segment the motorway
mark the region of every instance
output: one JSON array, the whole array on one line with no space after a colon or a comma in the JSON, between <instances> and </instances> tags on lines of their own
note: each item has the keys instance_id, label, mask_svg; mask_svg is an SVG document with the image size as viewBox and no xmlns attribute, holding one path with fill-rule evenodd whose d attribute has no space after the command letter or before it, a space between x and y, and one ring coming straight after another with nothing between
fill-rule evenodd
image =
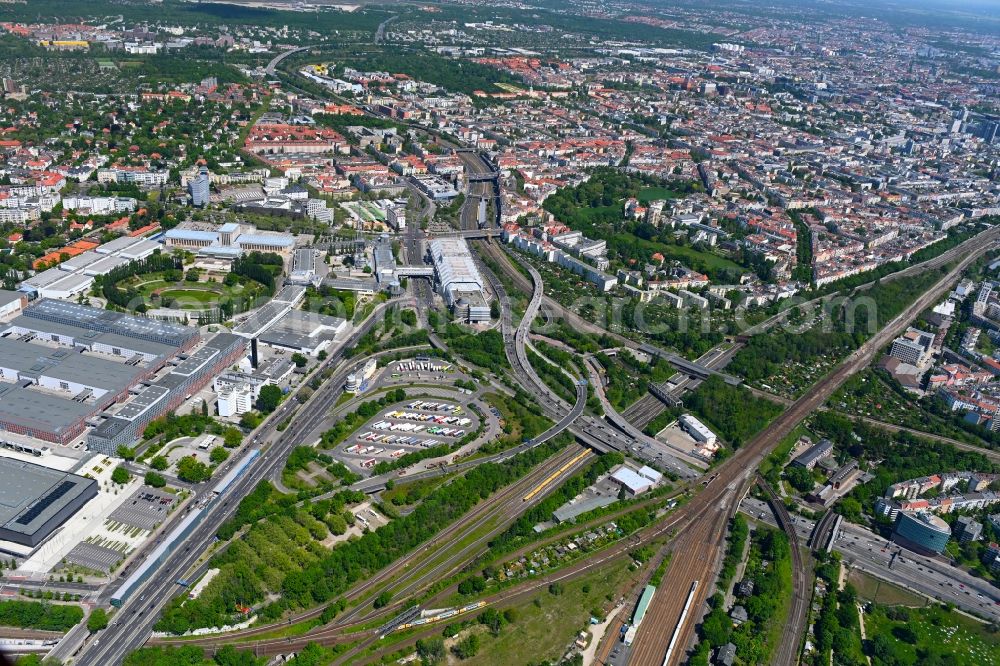
<instances>
[{"instance_id":1,"label":"motorway","mask_svg":"<svg viewBox=\"0 0 1000 666\"><path fill-rule=\"evenodd\" d=\"M868 366L876 354L904 329L918 314L938 300L970 263L994 246L1000 229L993 228L977 237L977 244L952 270L815 385L763 430L718 467L718 471L707 480L707 487L696 495L681 510L691 518L691 526L682 532L673 545L674 556L663 580L663 587L672 593L656 595L647 612L647 619L638 630L631 664L639 666L669 666L680 662L691 640L694 628L705 610L705 602L711 591L716 567L721 558L723 541L719 538L736 508L731 498L744 495L754 472L765 456L805 418L812 413L851 376ZM700 583L694 599L694 611L679 623L687 592L696 580ZM667 656L667 646L676 631L679 649Z\"/></svg>"},{"instance_id":2,"label":"motorway","mask_svg":"<svg viewBox=\"0 0 1000 666\"><path fill-rule=\"evenodd\" d=\"M265 72L269 75L273 75L275 72L278 65L286 58L294 54L308 50L308 47L300 47L297 48L286 50L274 57L265 68Z\"/></svg>"},{"instance_id":3,"label":"motorway","mask_svg":"<svg viewBox=\"0 0 1000 666\"><path fill-rule=\"evenodd\" d=\"M928 558L901 548L862 526L844 522L833 543L833 550L841 554L845 565L865 572L874 577L886 581L937 601L954 603L960 609L991 621L1000 620L1000 591L985 581L949 564L941 558ZM748 496L740 505L740 510L751 518L776 527L777 522L769 504ZM793 523L800 537L805 540L815 531L815 522L802 516L792 515Z\"/></svg>"},{"instance_id":4,"label":"motorway","mask_svg":"<svg viewBox=\"0 0 1000 666\"><path fill-rule=\"evenodd\" d=\"M233 513L240 499L251 490L260 479L268 477L284 464L284 458L301 436L323 418L339 393L329 382L312 396L286 430L278 435L276 428L283 415L275 415L262 426L258 435L263 442L264 454L229 490L227 500L208 504L202 522L185 541L191 545L174 551L156 573L139 588L117 615L119 619L81 652L77 664L116 664L146 639L159 612L174 591L174 580L195 565L202 554L192 544L208 544L221 524ZM721 545L727 519L731 514L737 489L749 481L748 475L773 444L812 409L828 395L827 387L835 387L870 360L870 352L888 341L879 334L817 386L723 466L710 485L687 506L687 513L707 527L685 532L684 536L694 540L693 545L718 549ZM544 392L539 396L544 410L558 416L557 429L570 428L578 438L600 450L628 448L628 438L598 423L592 418L572 413L584 400L580 400L571 408L538 381L533 387ZM379 318L374 315L354 333L341 350L326 361L323 367L332 367L342 359L342 350L354 344ZM513 358L522 356L526 333L518 337L515 332ZM267 66L270 72L285 58L302 48L280 54ZM537 294L531 301L540 301L541 282L539 276L533 275ZM675 560L668 573L682 570ZM103 596L108 599L115 588L112 584ZM710 586L702 584L699 596L703 596ZM899 329L895 321L884 331ZM148 596L152 601L144 608L140 607ZM690 469L683 468L689 478L694 474ZM701 555L702 564L713 559ZM375 314L380 314L388 304L383 304ZM914 315L912 306L904 314ZM700 569L695 565L690 571L697 573ZM690 623L681 630L690 631Z\"/></svg>"},{"instance_id":5,"label":"motorway","mask_svg":"<svg viewBox=\"0 0 1000 666\"><path fill-rule=\"evenodd\" d=\"M573 445L564 449L514 483L482 502L439 533L423 548L413 551L361 582L344 595L344 599L357 604L331 624L317 628L293 640L286 638L260 638L287 623L301 622L321 615L326 607L318 607L281 622L223 634L199 637L153 639L152 644L199 645L209 652L211 648L234 642L261 655L285 654L300 649L310 641L326 644L359 638L355 632L371 624L372 619L380 616L391 617L405 608L409 598L438 581L451 575L484 550L488 542L505 529L525 511L541 501L564 480L592 462L592 456L584 455L589 451ZM393 590L393 603L380 610L373 609L374 592L382 587ZM543 491L528 502L522 497L548 479Z\"/></svg>"},{"instance_id":6,"label":"motorway","mask_svg":"<svg viewBox=\"0 0 1000 666\"><path fill-rule=\"evenodd\" d=\"M381 43L384 39L387 26L392 22L398 19L399 15L394 15L379 24L375 33L374 39L374 43L377 44Z\"/></svg>"},{"instance_id":7,"label":"motorway","mask_svg":"<svg viewBox=\"0 0 1000 666\"><path fill-rule=\"evenodd\" d=\"M796 666L808 618L809 603L811 596L810 582L813 563L811 551L807 551L808 555L803 558L802 542L808 542L808 539L801 539L797 531L797 522L789 514L782 500L762 476L758 475L757 484L768 496L770 505L778 521L780 527L788 536L792 561L792 597L788 615L784 623L781 637L776 649L773 664L777 666Z\"/></svg>"},{"instance_id":8,"label":"motorway","mask_svg":"<svg viewBox=\"0 0 1000 666\"><path fill-rule=\"evenodd\" d=\"M664 448L672 449L670 454L693 468L703 471L708 467L707 461L678 448L667 442L656 440L642 432L617 411L607 398L598 367L598 362L589 354L586 362L595 390L604 411L604 418L621 431L633 439L634 446L643 452L645 457L649 457Z\"/></svg>"},{"instance_id":9,"label":"motorway","mask_svg":"<svg viewBox=\"0 0 1000 666\"><path fill-rule=\"evenodd\" d=\"M136 590L115 615L114 622L80 652L75 663L81 666L101 666L120 663L128 653L140 647L148 637L162 608L177 590L175 581L196 565L204 549L212 543L219 528L237 508L240 500L262 480L270 477L284 465L285 459L293 447L301 443L301 437L324 419L340 393L341 386L329 380L300 408L298 415L282 433L276 429L285 417L283 413L275 413L260 427L254 440L262 442L262 456L231 486L223 503L211 502L205 507L203 520L185 540L186 548L179 544L155 573ZM373 313L320 368L335 367L343 358L344 350L352 347L380 321L386 309L397 302L391 300L375 308ZM107 602L123 580L119 580L102 593L102 601ZM230 465L235 464L254 444L249 444L237 455L232 456ZM204 499L210 491L207 485L200 493Z\"/></svg>"},{"instance_id":10,"label":"motorway","mask_svg":"<svg viewBox=\"0 0 1000 666\"><path fill-rule=\"evenodd\" d=\"M543 300L542 277L529 263L522 264L531 276L531 298L517 327L513 327L510 300L502 283L485 264L479 267L501 302L501 324L507 357L514 371L514 375L524 388L534 394L540 407L561 424L565 422L569 430L582 442L601 452L613 450L640 453L641 448L632 437L600 419L584 414L586 395L579 390L576 404L571 408L542 381L529 363L525 348L531 324L539 313ZM680 460L660 454L655 463L684 479L695 479L699 474ZM490 253L499 262L510 261L505 253L498 250L495 245L487 244L481 248L484 253ZM577 416L570 418L575 411ZM511 265L511 271L517 271Z\"/></svg>"}]
</instances>

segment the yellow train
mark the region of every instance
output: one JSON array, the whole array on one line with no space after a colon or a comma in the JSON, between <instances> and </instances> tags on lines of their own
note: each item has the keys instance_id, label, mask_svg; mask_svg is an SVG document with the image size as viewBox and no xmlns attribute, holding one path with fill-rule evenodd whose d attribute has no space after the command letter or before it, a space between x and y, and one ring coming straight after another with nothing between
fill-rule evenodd
<instances>
[{"instance_id":1,"label":"yellow train","mask_svg":"<svg viewBox=\"0 0 1000 666\"><path fill-rule=\"evenodd\" d=\"M485 601L478 601L456 609L451 609L437 615L423 618L416 619L412 621L399 626L393 631L401 631L438 622L463 614L483 608L487 605Z\"/></svg>"},{"instance_id":2,"label":"yellow train","mask_svg":"<svg viewBox=\"0 0 1000 666\"><path fill-rule=\"evenodd\" d=\"M575 465L584 458L592 454L591 450L586 450L576 456L558 470L550 475L537 486L522 498L522 501L526 502L532 499L562 474Z\"/></svg>"}]
</instances>

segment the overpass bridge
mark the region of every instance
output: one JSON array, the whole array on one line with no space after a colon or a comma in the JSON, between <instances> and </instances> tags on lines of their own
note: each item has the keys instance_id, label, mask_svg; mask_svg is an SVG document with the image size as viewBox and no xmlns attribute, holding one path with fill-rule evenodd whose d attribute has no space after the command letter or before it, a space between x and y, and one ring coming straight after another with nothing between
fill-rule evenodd
<instances>
[{"instance_id":1,"label":"overpass bridge","mask_svg":"<svg viewBox=\"0 0 1000 666\"><path fill-rule=\"evenodd\" d=\"M739 378L713 369L703 364L690 361L679 356L648 344L643 343L637 346L638 350L654 358L661 358L669 363L683 373L695 378L704 380L713 375L720 376L728 385L737 386L742 382Z\"/></svg>"},{"instance_id":2,"label":"overpass bridge","mask_svg":"<svg viewBox=\"0 0 1000 666\"><path fill-rule=\"evenodd\" d=\"M468 180L470 183L495 182L499 177L499 172L488 172L486 173L476 173L468 175Z\"/></svg>"},{"instance_id":3,"label":"overpass bridge","mask_svg":"<svg viewBox=\"0 0 1000 666\"><path fill-rule=\"evenodd\" d=\"M499 237L501 230L494 227L487 227L483 228L467 230L433 233L432 238L463 238L471 240L476 239L486 239Z\"/></svg>"}]
</instances>

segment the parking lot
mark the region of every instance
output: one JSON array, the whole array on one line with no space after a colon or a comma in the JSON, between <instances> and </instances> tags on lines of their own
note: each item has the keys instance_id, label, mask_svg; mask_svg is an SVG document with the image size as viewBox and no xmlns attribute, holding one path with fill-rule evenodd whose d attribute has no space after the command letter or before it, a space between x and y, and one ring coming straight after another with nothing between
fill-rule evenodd
<instances>
[{"instance_id":1,"label":"parking lot","mask_svg":"<svg viewBox=\"0 0 1000 666\"><path fill-rule=\"evenodd\" d=\"M669 447L673 449L703 460L710 460L710 458L706 458L704 454L705 450L702 446L702 444L697 441L676 422L666 427L655 436L655 440L663 442ZM665 452L669 453L671 449L665 449Z\"/></svg>"},{"instance_id":2,"label":"parking lot","mask_svg":"<svg viewBox=\"0 0 1000 666\"><path fill-rule=\"evenodd\" d=\"M354 471L367 474L379 461L391 461L408 453L442 445L452 445L479 428L480 420L476 414L451 401L435 398L409 400L387 408L369 421L333 451L333 455Z\"/></svg>"},{"instance_id":3,"label":"parking lot","mask_svg":"<svg viewBox=\"0 0 1000 666\"><path fill-rule=\"evenodd\" d=\"M68 563L78 565L94 571L98 571L108 574L115 563L125 556L121 551L86 542L80 542L64 557Z\"/></svg>"},{"instance_id":4,"label":"parking lot","mask_svg":"<svg viewBox=\"0 0 1000 666\"><path fill-rule=\"evenodd\" d=\"M146 530L152 530L166 518L171 507L177 501L174 495L144 486L138 490L115 510L109 517L110 520Z\"/></svg>"}]
</instances>

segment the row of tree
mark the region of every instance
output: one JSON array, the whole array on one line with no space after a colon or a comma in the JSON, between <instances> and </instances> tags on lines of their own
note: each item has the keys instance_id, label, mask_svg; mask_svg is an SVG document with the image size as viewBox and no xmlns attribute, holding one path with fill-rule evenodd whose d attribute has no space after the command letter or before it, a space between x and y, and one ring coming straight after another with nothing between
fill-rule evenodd
<instances>
[{"instance_id":1,"label":"row of tree","mask_svg":"<svg viewBox=\"0 0 1000 666\"><path fill-rule=\"evenodd\" d=\"M67 631L83 619L83 611L79 605L59 604L17 600L0 601L0 625L4 626L31 629L55 631Z\"/></svg>"}]
</instances>

